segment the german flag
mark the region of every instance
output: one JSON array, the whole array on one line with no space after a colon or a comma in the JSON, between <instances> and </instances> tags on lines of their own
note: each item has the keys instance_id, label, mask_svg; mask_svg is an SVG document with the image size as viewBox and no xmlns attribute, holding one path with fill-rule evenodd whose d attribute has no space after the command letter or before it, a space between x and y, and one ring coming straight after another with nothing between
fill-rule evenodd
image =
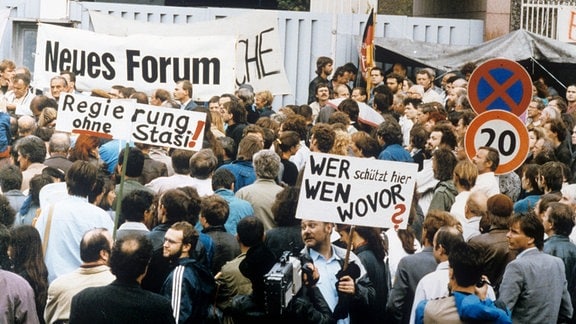
<instances>
[{"instance_id":1,"label":"german flag","mask_svg":"<svg viewBox=\"0 0 576 324\"><path fill-rule=\"evenodd\" d=\"M370 12L368 20L367 20L362 40L362 46L360 52L360 64L363 75L367 85L367 92L371 91L370 90L371 83L369 79L370 77L370 72L371 68L375 66L374 59L374 25L375 21L374 16L374 9L372 8Z\"/></svg>"}]
</instances>

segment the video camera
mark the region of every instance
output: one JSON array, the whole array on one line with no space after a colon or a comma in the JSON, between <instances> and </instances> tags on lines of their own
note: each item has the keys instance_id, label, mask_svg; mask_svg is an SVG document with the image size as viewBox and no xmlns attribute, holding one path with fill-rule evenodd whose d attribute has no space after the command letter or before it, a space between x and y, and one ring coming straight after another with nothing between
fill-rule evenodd
<instances>
[{"instance_id":1,"label":"video camera","mask_svg":"<svg viewBox=\"0 0 576 324\"><path fill-rule=\"evenodd\" d=\"M280 315L284 314L288 305L292 299L300 290L302 286L302 264L299 257L288 251L284 251L279 260L264 277L265 285L265 304L266 312L271 315Z\"/></svg>"}]
</instances>

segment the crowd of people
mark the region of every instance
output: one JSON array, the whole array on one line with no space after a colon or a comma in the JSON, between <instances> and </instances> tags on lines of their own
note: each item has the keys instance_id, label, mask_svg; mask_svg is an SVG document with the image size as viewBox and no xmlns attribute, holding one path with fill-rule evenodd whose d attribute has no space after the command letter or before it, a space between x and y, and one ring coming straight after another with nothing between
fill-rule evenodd
<instances>
[{"instance_id":1,"label":"crowd of people","mask_svg":"<svg viewBox=\"0 0 576 324\"><path fill-rule=\"evenodd\" d=\"M576 85L569 85L564 99L542 78L534 78L533 95L524 120L530 135L530 154L515 172L496 175L501 153L490 146L479 147L474 157L466 154L463 137L476 115L467 98L467 83L476 66L472 63L438 77L433 69L394 64L389 71L374 66L364 77L351 62L334 69L331 57L317 58L316 78L310 81L308 102L274 109L271 91L242 84L234 94L218 94L205 103L193 101L193 84L188 80L177 81L173 90L157 89L151 95L123 86L86 91L82 94L111 99L121 98L163 108L206 113L203 148L195 151L132 143L125 149L125 142L56 131L60 94L77 92L74 72L64 71L50 80L49 94L33 88L31 72L9 60L0 61L0 310L0 323L319 323L455 323L459 322L576 323L576 238L574 214L576 202ZM318 210L305 211L311 218L295 218L303 172L311 152L315 152L418 164L418 174L407 227L399 230L315 221ZM286 250L302 268L302 286L284 303L275 300L281 293L267 273L285 265Z\"/></svg>"}]
</instances>

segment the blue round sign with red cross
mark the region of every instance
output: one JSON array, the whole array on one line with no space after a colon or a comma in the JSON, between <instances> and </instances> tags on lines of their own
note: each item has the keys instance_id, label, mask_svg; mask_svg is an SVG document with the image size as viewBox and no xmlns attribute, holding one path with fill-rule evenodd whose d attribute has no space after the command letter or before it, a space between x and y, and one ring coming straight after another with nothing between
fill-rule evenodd
<instances>
[{"instance_id":1,"label":"blue round sign with red cross","mask_svg":"<svg viewBox=\"0 0 576 324\"><path fill-rule=\"evenodd\" d=\"M475 112L480 114L486 111L497 109L504 110L512 113L517 116L522 115L527 108L532 97L532 83L531 78L527 71L521 65L514 61L506 59L492 59L482 64L476 68L470 77L468 85L468 95L470 103Z\"/></svg>"}]
</instances>

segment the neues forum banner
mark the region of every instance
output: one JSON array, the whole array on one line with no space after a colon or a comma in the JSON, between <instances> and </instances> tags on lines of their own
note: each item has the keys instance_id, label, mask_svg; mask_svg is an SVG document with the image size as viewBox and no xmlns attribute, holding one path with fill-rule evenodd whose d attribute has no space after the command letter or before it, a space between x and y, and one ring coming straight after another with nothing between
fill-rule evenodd
<instances>
[{"instance_id":1,"label":"neues forum banner","mask_svg":"<svg viewBox=\"0 0 576 324\"><path fill-rule=\"evenodd\" d=\"M125 36L141 34L161 36L165 35L176 36L199 36L228 35L233 36L236 40L235 58L236 62L235 79L236 86L245 83L251 84L256 91L269 90L275 95L291 94L292 90L285 73L283 52L281 47L277 13L269 11L261 11L255 10L246 14L209 21L193 23L181 24L154 23L130 20L94 11L90 11L90 16L95 32L118 36Z\"/></svg>"},{"instance_id":2,"label":"neues forum banner","mask_svg":"<svg viewBox=\"0 0 576 324\"><path fill-rule=\"evenodd\" d=\"M77 89L88 91L95 88L108 90L114 85L124 85L150 94L154 89L161 88L171 91L178 80L187 79L194 84L193 100L206 101L213 95L234 92L235 58L229 54L234 53L236 40L233 36L227 35L172 37L165 37L146 35L135 35L123 37L112 36L71 28L40 24L38 30L35 66L35 80L38 85L48 85L51 78L64 70L71 70L77 74Z\"/></svg>"}]
</instances>

